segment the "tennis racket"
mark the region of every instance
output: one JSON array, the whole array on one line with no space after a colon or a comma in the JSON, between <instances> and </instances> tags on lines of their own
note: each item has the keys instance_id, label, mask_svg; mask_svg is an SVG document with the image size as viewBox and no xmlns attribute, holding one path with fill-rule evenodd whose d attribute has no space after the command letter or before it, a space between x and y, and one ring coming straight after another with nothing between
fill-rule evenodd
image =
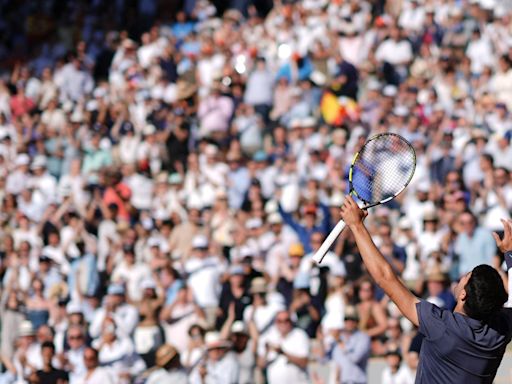
<instances>
[{"instance_id":1,"label":"tennis racket","mask_svg":"<svg viewBox=\"0 0 512 384\"><path fill-rule=\"evenodd\" d=\"M415 151L411 144L401 136L393 133L382 133L368 139L359 152L355 154L349 170L349 193L358 199L362 204L362 209L367 209L388 202L397 196L407 187L413 176L416 165L416 156ZM324 241L313 257L314 262L321 263L325 255L345 227L345 223L341 219Z\"/></svg>"}]
</instances>

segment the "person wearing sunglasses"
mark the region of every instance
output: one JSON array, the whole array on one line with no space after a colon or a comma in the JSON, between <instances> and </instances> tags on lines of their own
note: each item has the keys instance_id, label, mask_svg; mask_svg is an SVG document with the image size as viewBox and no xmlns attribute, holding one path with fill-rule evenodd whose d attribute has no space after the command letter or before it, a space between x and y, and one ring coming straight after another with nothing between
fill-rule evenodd
<instances>
[{"instance_id":1,"label":"person wearing sunglasses","mask_svg":"<svg viewBox=\"0 0 512 384\"><path fill-rule=\"evenodd\" d=\"M260 337L258 343L258 366L266 368L267 375L267 383L274 384L288 382L296 384L309 383L310 379L307 369L309 352L310 352L310 341L306 332L294 325L288 310L284 309L278 312L275 318L274 324L267 333Z\"/></svg>"}]
</instances>

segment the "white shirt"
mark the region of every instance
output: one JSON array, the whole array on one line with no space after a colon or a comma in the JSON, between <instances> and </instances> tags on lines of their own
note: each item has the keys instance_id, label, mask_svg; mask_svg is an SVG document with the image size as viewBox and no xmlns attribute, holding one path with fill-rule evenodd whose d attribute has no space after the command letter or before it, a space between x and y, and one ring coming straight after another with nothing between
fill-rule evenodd
<instances>
[{"instance_id":1,"label":"white shirt","mask_svg":"<svg viewBox=\"0 0 512 384\"><path fill-rule=\"evenodd\" d=\"M63 251L60 246L55 247L48 245L42 249L42 254L46 255L52 259L58 266L60 272L66 275L70 272L70 265Z\"/></svg>"},{"instance_id":2,"label":"white shirt","mask_svg":"<svg viewBox=\"0 0 512 384\"><path fill-rule=\"evenodd\" d=\"M382 373L381 384L414 384L415 380L415 374L410 371L410 369L403 365L402 365L396 373L392 373L389 366L386 367Z\"/></svg>"},{"instance_id":3,"label":"white shirt","mask_svg":"<svg viewBox=\"0 0 512 384\"><path fill-rule=\"evenodd\" d=\"M71 349L66 352L65 354L69 362L73 368L70 374L70 384L77 384L82 383L87 372L84 361L84 355L85 346L75 350Z\"/></svg>"},{"instance_id":4,"label":"white shirt","mask_svg":"<svg viewBox=\"0 0 512 384\"><path fill-rule=\"evenodd\" d=\"M145 366L144 362L135 353L135 348L133 342L127 337L121 337L123 338L118 338L111 344L105 344L101 345L101 340L97 339L93 341L92 346L95 348L99 348L99 361L101 365L107 366L110 368L111 372L118 376L122 373L126 373L128 372L133 375L139 374L144 370Z\"/></svg>"},{"instance_id":5,"label":"white shirt","mask_svg":"<svg viewBox=\"0 0 512 384\"><path fill-rule=\"evenodd\" d=\"M189 274L188 279L188 286L191 287L195 300L200 307L216 307L218 304L221 286L219 280L220 275L224 269L224 267L216 257L209 257L202 259L196 257L192 257L185 263L185 271Z\"/></svg>"},{"instance_id":6,"label":"white shirt","mask_svg":"<svg viewBox=\"0 0 512 384\"><path fill-rule=\"evenodd\" d=\"M220 361L216 362L209 360L206 367L207 371L207 374L205 378L205 384L238 384L239 375L240 369L238 361L234 353L229 351Z\"/></svg>"},{"instance_id":7,"label":"white shirt","mask_svg":"<svg viewBox=\"0 0 512 384\"><path fill-rule=\"evenodd\" d=\"M492 66L494 59L494 54L489 40L484 38L480 38L479 40L474 40L470 41L467 47L466 54L471 60L471 72L478 74L482 72L484 66Z\"/></svg>"},{"instance_id":8,"label":"white shirt","mask_svg":"<svg viewBox=\"0 0 512 384\"><path fill-rule=\"evenodd\" d=\"M393 65L400 65L410 61L413 59L411 44L406 40L402 40L397 42L392 39L388 39L381 43L381 44L378 48L375 55L377 60L381 62L387 62Z\"/></svg>"},{"instance_id":9,"label":"white shirt","mask_svg":"<svg viewBox=\"0 0 512 384\"><path fill-rule=\"evenodd\" d=\"M186 372L182 370L176 370L168 371L162 368L152 372L147 379L145 383L148 384L172 383L175 384L188 384L188 378Z\"/></svg>"},{"instance_id":10,"label":"white shirt","mask_svg":"<svg viewBox=\"0 0 512 384\"><path fill-rule=\"evenodd\" d=\"M117 308L113 314L113 318L117 327L118 336L128 336L132 334L139 320L139 317L137 309L131 305L127 304L122 304ZM100 335L102 324L107 314L106 309L102 307L95 311L89 330L91 337L96 338Z\"/></svg>"},{"instance_id":11,"label":"white shirt","mask_svg":"<svg viewBox=\"0 0 512 384\"><path fill-rule=\"evenodd\" d=\"M26 189L30 180L30 176L26 173L19 170L17 170L8 174L6 181L6 186L5 188L7 192L16 195L20 194L22 190Z\"/></svg>"},{"instance_id":12,"label":"white shirt","mask_svg":"<svg viewBox=\"0 0 512 384\"><path fill-rule=\"evenodd\" d=\"M258 354L261 358L266 356L266 360L269 365L267 369L268 384L289 383L299 384L302 383L309 383L309 375L306 371L291 363L288 360L283 354L277 354L274 350L266 354L266 345L280 346L284 353L290 354L297 357L304 358L309 355L310 343L308 336L302 329L296 328L292 329L286 336L282 335L274 325L267 333L261 337L258 346Z\"/></svg>"},{"instance_id":13,"label":"white shirt","mask_svg":"<svg viewBox=\"0 0 512 384\"><path fill-rule=\"evenodd\" d=\"M108 370L104 368L99 367L94 370L94 372L87 378L84 376L83 380L77 381L74 383L79 384L99 384L97 383L106 384L115 384L116 382L113 378L111 374Z\"/></svg>"},{"instance_id":14,"label":"white shirt","mask_svg":"<svg viewBox=\"0 0 512 384\"><path fill-rule=\"evenodd\" d=\"M138 149L140 142L139 136L123 136L119 143L119 154L121 162L127 164L133 164L136 162Z\"/></svg>"},{"instance_id":15,"label":"white shirt","mask_svg":"<svg viewBox=\"0 0 512 384\"><path fill-rule=\"evenodd\" d=\"M129 265L123 260L114 270L112 276L112 281L117 283L126 282L127 292L128 297L133 301L138 301L142 299L142 289L139 287L143 280L151 277L151 271L147 264L137 263L133 265Z\"/></svg>"}]
</instances>

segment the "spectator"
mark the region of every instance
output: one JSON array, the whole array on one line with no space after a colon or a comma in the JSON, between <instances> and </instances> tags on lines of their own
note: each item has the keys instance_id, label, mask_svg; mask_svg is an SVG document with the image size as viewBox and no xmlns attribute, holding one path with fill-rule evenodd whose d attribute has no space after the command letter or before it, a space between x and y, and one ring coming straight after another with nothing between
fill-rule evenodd
<instances>
[{"instance_id":1,"label":"spectator","mask_svg":"<svg viewBox=\"0 0 512 384\"><path fill-rule=\"evenodd\" d=\"M99 366L98 351L93 348L87 347L84 352L84 358L85 364L87 371L84 378L84 384L90 384L98 382L110 384L115 382L111 377L111 376L106 369Z\"/></svg>"},{"instance_id":2,"label":"spectator","mask_svg":"<svg viewBox=\"0 0 512 384\"><path fill-rule=\"evenodd\" d=\"M406 368L402 364L402 357L397 347L391 345L386 353L386 360L388 365L382 373L381 383L386 384L411 384L415 381L408 375Z\"/></svg>"},{"instance_id":3,"label":"spectator","mask_svg":"<svg viewBox=\"0 0 512 384\"><path fill-rule=\"evenodd\" d=\"M231 384L238 383L239 377L239 365L237 360L233 353L229 350L230 344L227 340L222 340L218 332L208 332L205 337L205 342L207 353L199 368L198 373L199 377L192 376L191 381L194 383L206 382L207 383L227 383Z\"/></svg>"},{"instance_id":4,"label":"spectator","mask_svg":"<svg viewBox=\"0 0 512 384\"><path fill-rule=\"evenodd\" d=\"M186 1L169 7L155 0L146 3L96 1L84 8L77 2L57 2L52 8L25 3L3 8L0 17L0 182L0 272L2 279L2 359L6 365L5 381L17 375L27 382L42 365L41 344L53 334L57 357L52 366L68 371L71 384L85 381L84 348L103 335L102 324L112 318L118 333L110 344L127 343L148 363L142 381L155 370L164 376L178 368L175 356L167 366L155 367L155 351L166 340L177 350L188 377L202 377L205 329L221 329L222 339L233 341L233 350L240 364L239 382L249 381L261 340L275 329L276 314L286 308L295 324L290 333L306 330L312 358L303 366L303 350L286 352L295 365L281 355L268 366L273 378L284 372L314 382L334 380L334 356L348 304L359 307L362 331L371 334L373 356L384 356L389 341L397 345L411 375L416 373L421 333L403 318L381 290L366 291L367 274L352 232L344 231L320 264L312 263L312 256L341 215L339 208L347 188L348 164L369 136L390 131L404 136L416 149L416 172L408 188L395 200L367 218L368 227L389 262L417 295L450 307L449 282L454 284L477 262L490 264L506 277L488 231L501 231L499 218L508 218L512 204L510 172L512 165L510 103L510 8L472 0L466 8L459 2L386 2L366 1L334 2L303 0L278 2L230 2ZM17 330L27 319L33 323L32 331L25 325L24 333L39 335L18 337ZM261 365L254 369L254 381L263 381ZM88 381L94 381L96 369L92 364ZM129 375L109 377L117 384ZM467 213L473 218L469 228L464 224Z\"/></svg>"},{"instance_id":5,"label":"spectator","mask_svg":"<svg viewBox=\"0 0 512 384\"><path fill-rule=\"evenodd\" d=\"M180 355L174 347L169 344L164 344L157 349L156 356L156 365L158 368L150 373L145 382L148 384L156 384L162 382L162 381L175 383L179 384L183 384L187 383L187 376L180 363Z\"/></svg>"},{"instance_id":6,"label":"spectator","mask_svg":"<svg viewBox=\"0 0 512 384\"><path fill-rule=\"evenodd\" d=\"M362 383L367 382L367 363L370 352L370 337L358 329L358 321L359 323L358 311L353 307L347 307L345 310L345 321L341 336L333 352L333 359L336 365L336 382L343 383L347 382Z\"/></svg>"},{"instance_id":7,"label":"spectator","mask_svg":"<svg viewBox=\"0 0 512 384\"><path fill-rule=\"evenodd\" d=\"M496 247L490 232L484 228L479 227L475 217L471 212L465 211L457 217L459 228L459 233L455 242L454 249L459 258L458 273L461 275L467 272L476 265L483 263L491 265L496 252Z\"/></svg>"},{"instance_id":8,"label":"spectator","mask_svg":"<svg viewBox=\"0 0 512 384\"><path fill-rule=\"evenodd\" d=\"M55 355L55 347L52 342L48 341L43 343L41 347L41 351L43 359L43 365L42 369L35 372L29 379L30 382L38 383L59 384L65 384L69 382L69 377L67 372L63 370L55 368L52 364L52 361Z\"/></svg>"},{"instance_id":9,"label":"spectator","mask_svg":"<svg viewBox=\"0 0 512 384\"><path fill-rule=\"evenodd\" d=\"M285 378L291 379L295 382L300 383L306 383L310 380L307 371L307 365L310 346L309 339L306 333L302 330L295 327L291 319L289 312L285 310L282 310L277 313L275 320L275 325L265 334L259 338L258 345L258 365L267 369L267 379L270 384L282 382Z\"/></svg>"}]
</instances>

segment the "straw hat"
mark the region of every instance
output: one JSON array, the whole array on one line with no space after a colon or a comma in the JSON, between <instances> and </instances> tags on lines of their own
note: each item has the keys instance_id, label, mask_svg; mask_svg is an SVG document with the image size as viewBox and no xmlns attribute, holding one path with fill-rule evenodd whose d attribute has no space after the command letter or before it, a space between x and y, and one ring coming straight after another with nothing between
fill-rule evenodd
<instances>
[{"instance_id":1,"label":"straw hat","mask_svg":"<svg viewBox=\"0 0 512 384\"><path fill-rule=\"evenodd\" d=\"M231 346L230 345L229 341L222 339L219 332L213 331L206 333L205 338L205 343L207 350L218 348L228 348Z\"/></svg>"},{"instance_id":2,"label":"straw hat","mask_svg":"<svg viewBox=\"0 0 512 384\"><path fill-rule=\"evenodd\" d=\"M448 277L446 273L444 273L441 269L437 268L432 268L431 270L427 272L426 278L428 282L440 282L442 283L448 281Z\"/></svg>"},{"instance_id":3,"label":"straw hat","mask_svg":"<svg viewBox=\"0 0 512 384\"><path fill-rule=\"evenodd\" d=\"M179 354L175 347L169 344L164 344L157 349L155 357L156 359L156 365L160 367L164 367L170 361Z\"/></svg>"},{"instance_id":4,"label":"straw hat","mask_svg":"<svg viewBox=\"0 0 512 384\"><path fill-rule=\"evenodd\" d=\"M27 320L23 320L20 324L18 328L18 336L21 337L29 336L33 336L35 335L35 331L31 321Z\"/></svg>"},{"instance_id":5,"label":"straw hat","mask_svg":"<svg viewBox=\"0 0 512 384\"><path fill-rule=\"evenodd\" d=\"M197 91L197 86L193 84L186 81L178 81L177 83L176 98L178 100L185 100L193 96Z\"/></svg>"},{"instance_id":6,"label":"straw hat","mask_svg":"<svg viewBox=\"0 0 512 384\"><path fill-rule=\"evenodd\" d=\"M262 277L257 277L252 280L250 288L250 292L251 294L262 293L266 293L267 291L267 284L266 280Z\"/></svg>"}]
</instances>

